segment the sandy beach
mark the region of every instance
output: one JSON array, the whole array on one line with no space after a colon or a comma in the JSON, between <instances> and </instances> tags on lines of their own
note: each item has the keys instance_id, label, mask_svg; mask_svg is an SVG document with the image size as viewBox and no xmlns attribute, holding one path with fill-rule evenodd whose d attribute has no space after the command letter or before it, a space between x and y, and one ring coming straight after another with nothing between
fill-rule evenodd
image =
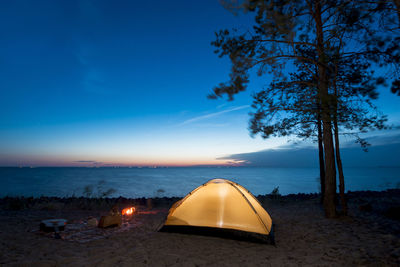
<instances>
[{"instance_id":1,"label":"sandy beach","mask_svg":"<svg viewBox=\"0 0 400 267\"><path fill-rule=\"evenodd\" d=\"M179 198L141 199L131 199L39 198L4 198L0 200L0 265L7 266L241 266L398 266L400 262L400 222L399 218L400 190L390 190L382 192L354 192L346 194L349 200L349 216L332 219L325 219L318 195L314 194L309 195L301 194L278 197L268 196L258 196L259 200L271 216L276 227L275 232L276 246L217 237L158 232L156 231L163 223L170 207ZM103 230L86 224L88 218L93 217L98 218L107 213L111 206L117 202L120 207L134 204L138 212L128 219L124 219L123 227ZM63 218L69 220L61 239L55 239L52 234L46 234L39 231L40 220L52 218Z\"/></svg>"}]
</instances>

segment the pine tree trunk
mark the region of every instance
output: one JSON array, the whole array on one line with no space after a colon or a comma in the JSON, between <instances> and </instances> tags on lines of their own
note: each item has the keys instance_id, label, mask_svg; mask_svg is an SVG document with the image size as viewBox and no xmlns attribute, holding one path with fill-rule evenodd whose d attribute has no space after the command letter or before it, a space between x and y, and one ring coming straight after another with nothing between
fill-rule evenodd
<instances>
[{"instance_id":1,"label":"pine tree trunk","mask_svg":"<svg viewBox=\"0 0 400 267\"><path fill-rule=\"evenodd\" d=\"M398 22L400 28L400 0L393 0L394 3L396 7L398 18Z\"/></svg>"},{"instance_id":2,"label":"pine tree trunk","mask_svg":"<svg viewBox=\"0 0 400 267\"><path fill-rule=\"evenodd\" d=\"M345 196L345 187L343 169L340 152L339 134L338 121L338 90L336 84L337 70L338 64L336 61L335 79L333 79L334 95L335 93L334 116L333 120L334 126L335 150L336 160L339 177L339 193L341 202L341 206L343 215L347 215L347 202Z\"/></svg>"},{"instance_id":3,"label":"pine tree trunk","mask_svg":"<svg viewBox=\"0 0 400 267\"><path fill-rule=\"evenodd\" d=\"M335 203L336 193L336 172L334 152L330 109L330 105L328 87L328 82L325 64L325 54L323 32L323 25L321 15L321 0L315 0L315 10L312 11L316 25L316 26L318 61L318 72L319 76L318 85L319 94L321 99L322 120L323 132L323 142L325 162L325 190L323 203L326 217L331 218L336 217L336 207Z\"/></svg>"},{"instance_id":4,"label":"pine tree trunk","mask_svg":"<svg viewBox=\"0 0 400 267\"><path fill-rule=\"evenodd\" d=\"M323 146L322 131L322 126L321 117L319 113L317 118L318 122L317 121L318 133L318 140L319 160L320 177L321 195L321 202L323 202L325 189L325 173L324 154Z\"/></svg>"},{"instance_id":5,"label":"pine tree trunk","mask_svg":"<svg viewBox=\"0 0 400 267\"><path fill-rule=\"evenodd\" d=\"M326 117L323 123L323 131L324 151L326 171L325 174L325 185L324 200L323 204L324 204L325 213L326 217L331 218L336 217L336 207L335 203L336 195L336 176L335 161L333 143L331 124L330 120Z\"/></svg>"},{"instance_id":6,"label":"pine tree trunk","mask_svg":"<svg viewBox=\"0 0 400 267\"><path fill-rule=\"evenodd\" d=\"M337 118L335 115L334 122L334 126L335 146L336 161L337 165L339 178L339 192L341 201L342 211L344 215L347 215L347 202L345 196L345 190L344 177L342 163L340 153L340 147L339 140L338 127Z\"/></svg>"}]
</instances>

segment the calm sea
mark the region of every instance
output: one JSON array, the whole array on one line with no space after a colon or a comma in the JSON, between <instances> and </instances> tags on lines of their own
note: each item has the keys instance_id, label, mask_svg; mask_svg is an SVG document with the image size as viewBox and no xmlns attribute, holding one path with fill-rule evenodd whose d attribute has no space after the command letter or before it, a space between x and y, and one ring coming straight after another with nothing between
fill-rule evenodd
<instances>
[{"instance_id":1,"label":"calm sea","mask_svg":"<svg viewBox=\"0 0 400 267\"><path fill-rule=\"evenodd\" d=\"M256 195L269 193L278 185L280 194L319 192L318 176L320 172L315 168L265 168L243 167L222 167L200 168L194 167L180 168L59 168L0 168L0 197L9 196L58 196L62 197L75 195L80 196L85 195L84 190L88 185L91 189L94 196L111 188L117 191L111 196L120 196L136 198L141 197L183 196L198 186L213 178L226 178L241 184ZM400 168L345 168L346 189L351 191L362 190L382 190L400 187Z\"/></svg>"}]
</instances>

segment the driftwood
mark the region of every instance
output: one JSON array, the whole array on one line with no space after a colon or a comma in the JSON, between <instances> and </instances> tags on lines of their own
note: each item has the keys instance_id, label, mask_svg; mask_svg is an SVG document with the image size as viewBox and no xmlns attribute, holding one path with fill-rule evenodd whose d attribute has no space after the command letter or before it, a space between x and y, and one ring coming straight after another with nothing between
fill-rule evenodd
<instances>
[{"instance_id":1,"label":"driftwood","mask_svg":"<svg viewBox=\"0 0 400 267\"><path fill-rule=\"evenodd\" d=\"M109 215L103 216L100 219L99 224L98 222L98 227L102 228L118 226L118 227L121 226L122 222L122 216L120 212L119 213L119 208L117 204L112 207L112 208Z\"/></svg>"},{"instance_id":2,"label":"driftwood","mask_svg":"<svg viewBox=\"0 0 400 267\"><path fill-rule=\"evenodd\" d=\"M112 215L108 215L104 216L101 217L99 222L98 227L103 228L117 226L121 226L122 222L122 215L120 214L116 214Z\"/></svg>"}]
</instances>

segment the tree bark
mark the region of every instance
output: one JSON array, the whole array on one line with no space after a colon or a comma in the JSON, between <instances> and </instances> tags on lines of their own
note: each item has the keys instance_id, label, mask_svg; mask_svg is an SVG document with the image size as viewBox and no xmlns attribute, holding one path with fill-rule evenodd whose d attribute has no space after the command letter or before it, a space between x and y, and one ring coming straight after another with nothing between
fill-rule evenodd
<instances>
[{"instance_id":1,"label":"tree bark","mask_svg":"<svg viewBox=\"0 0 400 267\"><path fill-rule=\"evenodd\" d=\"M332 130L330 106L327 74L325 64L325 54L323 32L323 27L321 9L321 0L315 0L315 10L313 10L315 23L316 23L317 46L318 58L318 77L319 75L318 86L319 93L321 100L323 134L323 142L325 162L325 190L323 203L326 217L331 218L336 217L336 207L335 203L336 193L336 172L334 152Z\"/></svg>"},{"instance_id":2,"label":"tree bark","mask_svg":"<svg viewBox=\"0 0 400 267\"><path fill-rule=\"evenodd\" d=\"M394 3L396 7L398 19L399 26L400 28L400 0L393 0Z\"/></svg>"},{"instance_id":3,"label":"tree bark","mask_svg":"<svg viewBox=\"0 0 400 267\"><path fill-rule=\"evenodd\" d=\"M325 189L325 173L324 154L323 143L322 130L322 126L321 117L319 113L318 116L317 121L318 135L318 141L319 161L320 176L321 196L321 202L323 202Z\"/></svg>"},{"instance_id":4,"label":"tree bark","mask_svg":"<svg viewBox=\"0 0 400 267\"><path fill-rule=\"evenodd\" d=\"M335 65L335 77L333 80L333 84L335 97L334 102L334 116L333 120L334 126L335 150L336 160L339 178L339 193L341 202L341 206L343 215L347 215L347 202L345 196L345 186L343 169L340 152L339 134L338 121L338 96L339 98L338 92L337 85L336 85L338 69L338 62L336 62Z\"/></svg>"},{"instance_id":5,"label":"tree bark","mask_svg":"<svg viewBox=\"0 0 400 267\"><path fill-rule=\"evenodd\" d=\"M330 118L326 116L323 122L323 133L325 164L326 168L325 177L325 185L324 200L323 204L324 204L325 213L326 217L331 218L336 217L336 207L335 203L336 195L336 180L335 159L334 154L332 132Z\"/></svg>"},{"instance_id":6,"label":"tree bark","mask_svg":"<svg viewBox=\"0 0 400 267\"><path fill-rule=\"evenodd\" d=\"M345 196L345 190L344 177L342 163L340 153L340 147L339 140L338 127L337 118L335 114L334 121L334 126L335 146L336 161L337 165L339 178L339 191L341 202L342 211L344 215L347 215L347 210L348 212L347 206L347 202Z\"/></svg>"}]
</instances>

